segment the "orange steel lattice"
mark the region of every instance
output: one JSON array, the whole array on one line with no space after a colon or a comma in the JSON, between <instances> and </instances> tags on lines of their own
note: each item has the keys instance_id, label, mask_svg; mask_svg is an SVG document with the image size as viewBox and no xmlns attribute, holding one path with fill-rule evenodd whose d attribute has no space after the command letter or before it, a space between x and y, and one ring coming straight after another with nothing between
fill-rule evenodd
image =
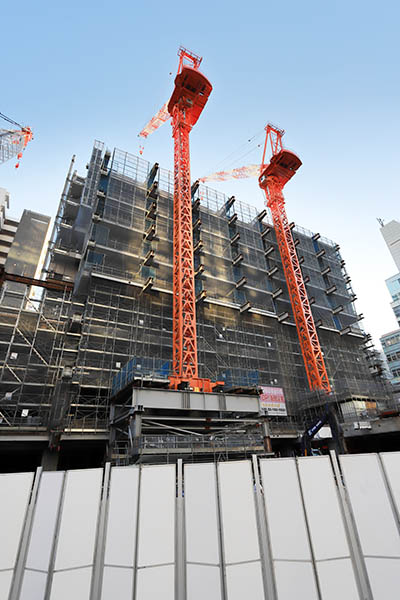
<instances>
[{"instance_id":1,"label":"orange steel lattice","mask_svg":"<svg viewBox=\"0 0 400 600\"><path fill-rule=\"evenodd\" d=\"M30 127L24 127L12 119L0 112L0 119L1 119L19 128L18 130L0 129L0 164L13 157L17 156L18 161L14 167L19 168L19 162L27 145L33 138L33 133Z\"/></svg>"},{"instance_id":2,"label":"orange steel lattice","mask_svg":"<svg viewBox=\"0 0 400 600\"><path fill-rule=\"evenodd\" d=\"M22 157L22 154L29 142L34 138L31 130L28 126L20 130L10 130L0 129L0 164L16 156L18 161L14 167L19 168L19 162Z\"/></svg>"},{"instance_id":3,"label":"orange steel lattice","mask_svg":"<svg viewBox=\"0 0 400 600\"><path fill-rule=\"evenodd\" d=\"M180 47L179 54L180 60L173 93L168 104L168 111L172 118L172 127L174 143L174 195L173 278L173 353L171 385L176 388L183 381L195 389L211 390L211 381L199 379L198 374L196 320L196 306L194 276L193 245L192 213L189 146L189 134L193 126L197 121L205 105L212 90L211 84L198 70L201 58Z\"/></svg>"},{"instance_id":4,"label":"orange steel lattice","mask_svg":"<svg viewBox=\"0 0 400 600\"><path fill-rule=\"evenodd\" d=\"M173 270L173 360L172 367L174 375L189 378L198 378L196 326L194 276L193 253L192 220L189 143L189 134L191 127L187 120L186 112L181 110L179 106L174 106L172 121L174 144L174 199Z\"/></svg>"},{"instance_id":5,"label":"orange steel lattice","mask_svg":"<svg viewBox=\"0 0 400 600\"><path fill-rule=\"evenodd\" d=\"M223 382L212 383L209 379L198 378L198 371L196 321L196 304L194 278L193 243L192 210L190 172L189 134L199 117L212 90L211 84L199 70L202 58L180 46L178 53L179 59L178 71L175 81L175 87L169 102L163 106L142 130L138 136L146 138L171 117L174 143L174 208L173 265L173 350L172 373L170 377L170 386L175 389L182 387L188 387L210 393L214 386Z\"/></svg>"},{"instance_id":6,"label":"orange steel lattice","mask_svg":"<svg viewBox=\"0 0 400 600\"><path fill-rule=\"evenodd\" d=\"M291 178L302 164L300 160L293 152L283 149L282 144L283 131L271 125L266 125L266 137L259 179L259 185L265 192L267 204L271 211L277 240L279 248L299 339L310 389L323 391L330 393L331 389L323 357L302 274L285 208L285 203L282 191L284 186ZM270 142L272 153L272 157L269 164L265 164L265 158L268 142Z\"/></svg>"}]
</instances>

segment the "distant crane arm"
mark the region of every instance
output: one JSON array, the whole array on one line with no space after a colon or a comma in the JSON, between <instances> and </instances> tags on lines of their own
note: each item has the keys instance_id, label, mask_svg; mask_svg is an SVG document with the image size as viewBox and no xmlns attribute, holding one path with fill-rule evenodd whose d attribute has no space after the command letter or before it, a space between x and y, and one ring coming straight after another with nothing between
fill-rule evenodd
<instances>
[{"instance_id":1,"label":"distant crane arm","mask_svg":"<svg viewBox=\"0 0 400 600\"><path fill-rule=\"evenodd\" d=\"M17 155L18 161L15 168L19 168L19 160L28 143L33 139L33 135L32 131L29 127L25 127L1 113L0 114L0 118L13 125L19 128L18 130L0 129L0 164Z\"/></svg>"}]
</instances>

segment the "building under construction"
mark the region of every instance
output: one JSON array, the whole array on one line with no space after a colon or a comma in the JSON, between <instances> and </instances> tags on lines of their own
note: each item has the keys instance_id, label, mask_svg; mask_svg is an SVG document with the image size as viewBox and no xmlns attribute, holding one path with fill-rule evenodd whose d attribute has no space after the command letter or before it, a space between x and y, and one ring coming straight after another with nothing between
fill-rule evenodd
<instances>
[{"instance_id":1,"label":"building under construction","mask_svg":"<svg viewBox=\"0 0 400 600\"><path fill-rule=\"evenodd\" d=\"M139 445L155 448L176 446L207 447L217 435L226 449L228 434L235 433L238 447L262 447L261 412L266 416L273 443L278 449L294 448L299 432L327 401L309 389L273 226L268 210L259 210L196 182L192 187L193 232L199 376L223 383L216 390L214 412L198 411L184 397L178 407L170 394L185 396L185 392L166 391L171 370L172 338L173 174L119 149L109 152L101 142L95 142L85 179L76 173L71 166L66 180L44 266L43 278L61 284L57 290L4 283L1 307L1 439L30 443L30 459L38 462L45 447L68 447L77 453L77 465L82 459L82 441L87 440L85 456L90 457L91 443L95 450L94 465L107 451L121 457L135 434ZM292 232L334 394L330 398L341 421L359 422L386 405L387 397L375 359L354 307L355 296L338 244L292 223ZM260 411L258 388L279 396L279 407ZM146 412L145 386L160 396ZM130 388L143 395L133 411ZM140 429L129 428L141 407Z\"/></svg>"}]
</instances>

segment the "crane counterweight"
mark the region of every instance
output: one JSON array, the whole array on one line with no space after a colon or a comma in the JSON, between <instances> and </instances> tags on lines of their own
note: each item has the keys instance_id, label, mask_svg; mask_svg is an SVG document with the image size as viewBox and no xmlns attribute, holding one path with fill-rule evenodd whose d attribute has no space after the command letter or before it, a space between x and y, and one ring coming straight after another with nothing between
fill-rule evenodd
<instances>
[{"instance_id":1,"label":"crane counterweight","mask_svg":"<svg viewBox=\"0 0 400 600\"><path fill-rule=\"evenodd\" d=\"M267 189L268 184L272 177L276 178L282 187L289 181L300 167L302 163L298 156L289 150L284 149L271 158L270 162L262 171L259 178L259 184L262 189Z\"/></svg>"},{"instance_id":2,"label":"crane counterweight","mask_svg":"<svg viewBox=\"0 0 400 600\"><path fill-rule=\"evenodd\" d=\"M196 69L185 66L183 66L182 71L175 77L175 88L171 97L168 103L168 111L172 117L175 107L179 105L181 110L188 110L187 123L191 128L195 125L209 97L212 90L212 86L205 76Z\"/></svg>"}]
</instances>

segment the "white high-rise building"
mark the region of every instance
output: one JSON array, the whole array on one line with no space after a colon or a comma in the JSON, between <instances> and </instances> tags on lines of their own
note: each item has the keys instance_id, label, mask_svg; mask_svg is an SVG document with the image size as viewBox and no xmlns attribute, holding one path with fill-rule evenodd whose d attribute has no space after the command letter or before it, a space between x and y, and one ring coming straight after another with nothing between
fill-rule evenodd
<instances>
[{"instance_id":1,"label":"white high-rise building","mask_svg":"<svg viewBox=\"0 0 400 600\"><path fill-rule=\"evenodd\" d=\"M0 266L4 266L11 246L15 236L19 222L17 220L7 217L6 212L9 208L9 193L5 188L0 188Z\"/></svg>"},{"instance_id":2,"label":"white high-rise building","mask_svg":"<svg viewBox=\"0 0 400 600\"><path fill-rule=\"evenodd\" d=\"M5 218L6 211L9 207L9 192L5 189L0 187L0 229L2 229L6 216Z\"/></svg>"},{"instance_id":3,"label":"white high-rise building","mask_svg":"<svg viewBox=\"0 0 400 600\"><path fill-rule=\"evenodd\" d=\"M400 222L396 220L393 220L388 223L383 225L380 230L382 234L388 248L392 256L398 270L400 271Z\"/></svg>"}]
</instances>

